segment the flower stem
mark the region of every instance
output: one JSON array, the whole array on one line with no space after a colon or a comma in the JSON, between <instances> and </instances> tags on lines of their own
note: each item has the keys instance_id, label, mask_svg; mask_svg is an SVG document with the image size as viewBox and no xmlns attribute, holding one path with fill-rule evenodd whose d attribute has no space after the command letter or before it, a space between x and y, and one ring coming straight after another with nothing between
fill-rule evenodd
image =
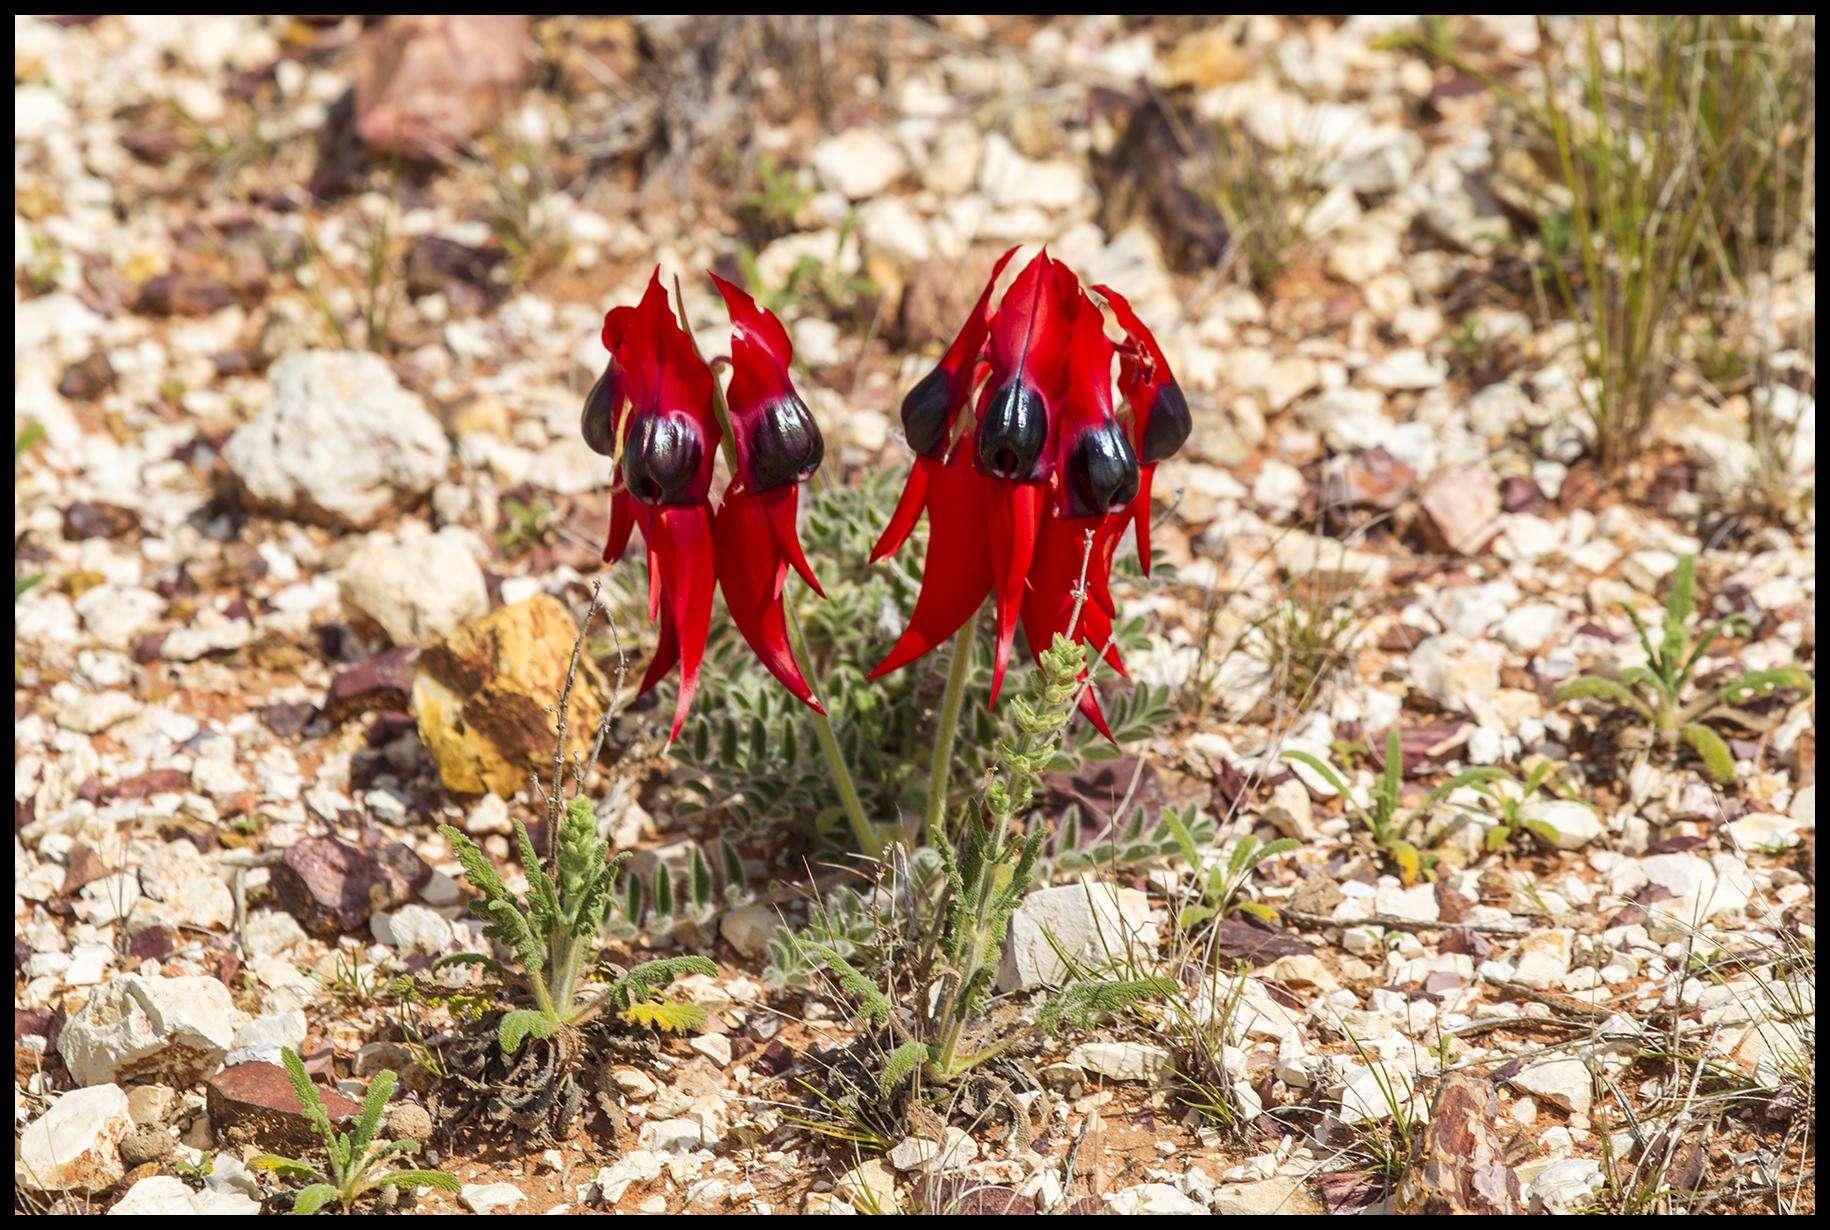
<instances>
[{"instance_id":1,"label":"flower stem","mask_svg":"<svg viewBox=\"0 0 1830 1230\"><path fill-rule=\"evenodd\" d=\"M929 778L925 820L926 841L937 847L949 839L943 824L950 781L953 750L963 705L966 678L969 670L979 620L976 611L955 636L951 664L942 700Z\"/></svg>"},{"instance_id":2,"label":"flower stem","mask_svg":"<svg viewBox=\"0 0 1830 1230\"><path fill-rule=\"evenodd\" d=\"M872 859L880 859L884 852L882 840L864 812L861 800L828 716L818 711L810 713L817 742L839 795L845 815L861 853ZM723 388L715 376L712 382L714 411L721 430L721 450L733 477L739 470L728 406ZM807 665L810 686L815 700L825 709L825 702L816 672L812 671L793 604L784 600L783 606L791 650L796 660ZM687 323L683 294L677 276L675 282L675 299L681 324L687 331L697 353L698 347ZM714 370L723 363L722 359L710 365Z\"/></svg>"},{"instance_id":3,"label":"flower stem","mask_svg":"<svg viewBox=\"0 0 1830 1230\"><path fill-rule=\"evenodd\" d=\"M860 796L845 761L830 720L826 713L810 711L809 716L813 723L817 742L839 795L845 815L861 853L872 859L880 859L884 852L882 839L864 812ZM825 703L816 673L811 670L811 661L806 652L798 620L791 603L784 603L790 646L796 658L809 666L809 679L814 698L824 709Z\"/></svg>"}]
</instances>

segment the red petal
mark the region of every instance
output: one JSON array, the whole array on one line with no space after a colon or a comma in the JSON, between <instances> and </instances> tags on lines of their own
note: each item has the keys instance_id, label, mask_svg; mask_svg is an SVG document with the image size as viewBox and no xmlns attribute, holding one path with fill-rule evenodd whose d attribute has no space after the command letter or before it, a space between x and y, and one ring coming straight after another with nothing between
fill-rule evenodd
<instances>
[{"instance_id":1,"label":"red petal","mask_svg":"<svg viewBox=\"0 0 1830 1230\"><path fill-rule=\"evenodd\" d=\"M1080 694L1079 709L1095 727L1097 731L1111 743L1117 744L1102 710L1095 690L1089 684Z\"/></svg>"},{"instance_id":2,"label":"red petal","mask_svg":"<svg viewBox=\"0 0 1830 1230\"><path fill-rule=\"evenodd\" d=\"M1144 464L1139 467L1139 489L1134 501L1133 512L1136 527L1135 538L1136 547L1143 575L1149 578L1152 561L1151 532L1151 491L1156 465Z\"/></svg>"},{"instance_id":3,"label":"red petal","mask_svg":"<svg viewBox=\"0 0 1830 1230\"><path fill-rule=\"evenodd\" d=\"M873 679L909 664L952 636L975 614L993 588L985 505L989 485L973 468L968 450L960 449L946 465L933 467L930 478L929 537L920 592L907 627L884 659L868 675Z\"/></svg>"},{"instance_id":4,"label":"red petal","mask_svg":"<svg viewBox=\"0 0 1830 1230\"><path fill-rule=\"evenodd\" d=\"M603 562L608 563L620 559L625 551L635 524L634 499L625 489L619 489L612 492L609 524L606 543L603 553Z\"/></svg>"},{"instance_id":5,"label":"red petal","mask_svg":"<svg viewBox=\"0 0 1830 1230\"><path fill-rule=\"evenodd\" d=\"M679 642L681 678L670 740L677 738L698 686L699 670L708 633L715 579L715 561L711 510L706 505L657 507L650 522L652 559L660 572L668 619Z\"/></svg>"},{"instance_id":6,"label":"red petal","mask_svg":"<svg viewBox=\"0 0 1830 1230\"><path fill-rule=\"evenodd\" d=\"M770 530L785 507L791 528L797 488L790 486L755 495L734 484L727 489L713 526L717 578L733 621L763 665L795 696L818 712L824 713L794 658L788 639L782 597L788 562L773 548L778 541Z\"/></svg>"},{"instance_id":7,"label":"red petal","mask_svg":"<svg viewBox=\"0 0 1830 1230\"><path fill-rule=\"evenodd\" d=\"M1050 647L1056 635L1071 635L1107 661L1121 677L1127 675L1113 640L1114 608L1111 601L1109 573L1116 546L1129 520L1123 513L1094 518L1068 518L1050 515L1044 519L1022 613L1023 628L1033 656ZM1112 737L1090 687L1081 695L1080 708L1104 735ZM1088 598L1079 603L1075 593L1084 567ZM1094 536L1089 555L1086 537L1089 531Z\"/></svg>"},{"instance_id":8,"label":"red petal","mask_svg":"<svg viewBox=\"0 0 1830 1230\"><path fill-rule=\"evenodd\" d=\"M650 415L670 415L692 422L701 437L701 454L698 471L681 504L702 503L707 497L721 432L712 407L713 382L711 372L698 353L690 336L678 324L658 275L658 266L613 353L624 373L631 433L637 418Z\"/></svg>"},{"instance_id":9,"label":"red petal","mask_svg":"<svg viewBox=\"0 0 1830 1230\"><path fill-rule=\"evenodd\" d=\"M1073 302L1069 295L1072 276L1048 257L1045 248L1020 272L999 307L990 333L989 352L993 385L1000 387L1016 379L1035 386L1053 408L1065 384L1065 359Z\"/></svg>"},{"instance_id":10,"label":"red petal","mask_svg":"<svg viewBox=\"0 0 1830 1230\"><path fill-rule=\"evenodd\" d=\"M1007 265L1019 249L1014 245L998 258L970 315L949 347L938 366L948 373L951 405L949 420L950 425L970 396L979 357L991 328L990 301L998 281Z\"/></svg>"},{"instance_id":11,"label":"red petal","mask_svg":"<svg viewBox=\"0 0 1830 1230\"><path fill-rule=\"evenodd\" d=\"M745 291L715 274L710 274L723 298L732 322L732 371L728 394L730 412L740 416L790 390L789 369L792 358L792 346L784 327L775 315L763 308Z\"/></svg>"},{"instance_id":12,"label":"red petal","mask_svg":"<svg viewBox=\"0 0 1830 1230\"><path fill-rule=\"evenodd\" d=\"M767 533L777 552L821 599L826 596L817 576L811 568L798 537L797 513L799 486L791 484L771 489L752 498L761 504L767 515Z\"/></svg>"},{"instance_id":13,"label":"red petal","mask_svg":"<svg viewBox=\"0 0 1830 1230\"><path fill-rule=\"evenodd\" d=\"M661 619L656 649L639 685L637 695L644 695L655 687L673 668L680 659L680 646L671 617L664 613Z\"/></svg>"},{"instance_id":14,"label":"red petal","mask_svg":"<svg viewBox=\"0 0 1830 1230\"><path fill-rule=\"evenodd\" d=\"M924 509L931 475L940 463L918 453L896 508L871 553L870 562L875 563L895 553L912 533Z\"/></svg>"},{"instance_id":15,"label":"red petal","mask_svg":"<svg viewBox=\"0 0 1830 1230\"><path fill-rule=\"evenodd\" d=\"M1046 485L1039 483L1019 483L989 480L988 520L979 533L989 532L996 606L996 634L993 676L988 705L995 705L1009 659L1046 500Z\"/></svg>"},{"instance_id":16,"label":"red petal","mask_svg":"<svg viewBox=\"0 0 1830 1230\"><path fill-rule=\"evenodd\" d=\"M623 305L611 309L605 316L600 335L600 340L607 351L614 353L621 341L634 317L635 309L627 305Z\"/></svg>"}]
</instances>

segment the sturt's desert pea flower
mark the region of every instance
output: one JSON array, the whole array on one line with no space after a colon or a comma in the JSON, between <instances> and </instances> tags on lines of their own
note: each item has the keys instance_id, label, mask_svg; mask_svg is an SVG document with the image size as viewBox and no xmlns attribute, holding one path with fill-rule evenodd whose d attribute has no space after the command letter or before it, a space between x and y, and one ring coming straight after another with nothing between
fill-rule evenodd
<instances>
[{"instance_id":1,"label":"sturt's desert pea flower","mask_svg":"<svg viewBox=\"0 0 1830 1230\"><path fill-rule=\"evenodd\" d=\"M1188 409L1159 346L1125 300L1105 287L1094 288L1111 309L1126 340L1116 344L1107 336L1105 316L1068 267L1042 251L1019 272L993 312L994 290L1015 249L1000 258L972 313L936 369L910 391L903 404L904 427L918 456L903 497L873 556L879 559L901 547L924 510L930 522L921 590L907 627L872 676L901 668L954 635L990 597L997 617L991 702L995 703L1019 621L1035 655L1068 630L1123 675L1111 631L1117 611L1110 590L1110 570L1126 526L1136 524L1140 554L1149 551L1148 481L1155 465L1177 449L1189 432ZM1106 733L1096 697L1089 688L1081 709ZM1112 377L1115 357L1125 416L1115 408ZM960 423L976 389L978 395L970 424Z\"/></svg>"},{"instance_id":2,"label":"sturt's desert pea flower","mask_svg":"<svg viewBox=\"0 0 1830 1230\"><path fill-rule=\"evenodd\" d=\"M588 445L615 461L605 561L618 560L638 527L646 544L650 620L659 624L658 646L639 687L645 694L679 664L681 676L671 735L677 737L696 692L716 587L722 589L734 623L768 669L798 698L823 713L789 646L781 597L790 565L818 592L820 588L798 542L795 522L799 484L818 468L825 448L817 426L789 380L790 343L779 321L740 290L718 280L734 325L729 396L732 475L715 512L711 502L714 459L724 439L713 372L674 313L656 270L636 307L615 307L606 316L601 337L611 357L585 404L582 427Z\"/></svg>"}]
</instances>

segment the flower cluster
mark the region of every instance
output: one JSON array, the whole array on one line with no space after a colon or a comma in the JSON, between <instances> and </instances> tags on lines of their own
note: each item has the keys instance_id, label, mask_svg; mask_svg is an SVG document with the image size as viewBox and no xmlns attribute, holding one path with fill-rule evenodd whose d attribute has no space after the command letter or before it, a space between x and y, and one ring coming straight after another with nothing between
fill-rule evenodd
<instances>
[{"instance_id":1,"label":"flower cluster","mask_svg":"<svg viewBox=\"0 0 1830 1230\"><path fill-rule=\"evenodd\" d=\"M1150 563L1150 486L1156 465L1181 447L1192 427L1187 403L1157 342L1124 298L1106 286L1091 286L1125 336L1119 344L1107 338L1105 314L1068 267L1042 251L1019 272L994 311L991 300L1015 248L1001 256L969 317L936 367L907 394L901 410L905 433L917 456L901 500L873 553L873 560L891 555L906 541L924 510L930 525L920 593L906 629L872 676L899 669L953 636L991 596L997 613L991 702L995 704L1019 622L1034 654L1047 649L1057 634L1070 634L1124 675L1111 634L1116 611L1109 584L1114 556L1127 524L1135 526L1137 549L1146 573ZM1080 707L1102 732L1109 734L1095 694L1086 688ZM1123 411L1114 406L1113 358Z\"/></svg>"},{"instance_id":2,"label":"flower cluster","mask_svg":"<svg viewBox=\"0 0 1830 1230\"><path fill-rule=\"evenodd\" d=\"M818 467L825 451L821 433L788 376L793 349L780 321L740 289L712 275L732 320L731 373L727 395L732 475L714 511L711 501L714 456L725 439L714 375L672 310L656 269L639 304L614 308L605 317L601 339L611 357L583 407L582 430L588 445L615 462L605 562L620 558L638 527L646 544L650 621L659 623L659 643L639 689L648 692L678 664L682 674L671 733L677 738L697 688L715 590L722 590L733 621L758 657L790 692L817 711L823 712L789 645L782 595L788 569L792 567L816 592L823 592L799 544L796 526L799 487Z\"/></svg>"}]
</instances>

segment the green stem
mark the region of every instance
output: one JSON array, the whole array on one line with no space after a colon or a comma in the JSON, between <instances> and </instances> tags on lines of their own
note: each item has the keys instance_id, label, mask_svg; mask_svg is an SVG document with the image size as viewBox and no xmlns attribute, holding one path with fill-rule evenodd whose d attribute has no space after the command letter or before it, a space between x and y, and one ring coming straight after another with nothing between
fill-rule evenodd
<instances>
[{"instance_id":1,"label":"green stem","mask_svg":"<svg viewBox=\"0 0 1830 1230\"><path fill-rule=\"evenodd\" d=\"M963 705L966 678L969 671L979 619L975 612L955 636L952 660L943 695L929 777L925 822L926 838L931 845L938 846L949 837L942 826L950 782L953 750Z\"/></svg>"},{"instance_id":2,"label":"green stem","mask_svg":"<svg viewBox=\"0 0 1830 1230\"><path fill-rule=\"evenodd\" d=\"M861 853L872 859L880 859L884 852L882 840L865 814L859 794L845 761L829 718L825 712L813 711L809 714L814 725L816 740L838 792L845 815ZM798 660L810 664L792 604L784 603L790 647ZM824 710L825 704L816 674L809 669L809 682L815 699Z\"/></svg>"},{"instance_id":3,"label":"green stem","mask_svg":"<svg viewBox=\"0 0 1830 1230\"><path fill-rule=\"evenodd\" d=\"M823 712L811 712L817 742L839 795L846 818L861 852L871 859L880 859L884 852L882 841L865 814L858 791L846 765L829 717ZM728 406L723 388L714 374L712 385L714 411L721 430L721 449L732 476L738 474L738 463ZM824 710L825 704L817 676L812 670L793 605L783 600L791 651L796 659L808 667L809 682L814 698ZM696 352L704 359L688 326L682 291L675 278L675 300L681 327L687 331Z\"/></svg>"}]
</instances>

